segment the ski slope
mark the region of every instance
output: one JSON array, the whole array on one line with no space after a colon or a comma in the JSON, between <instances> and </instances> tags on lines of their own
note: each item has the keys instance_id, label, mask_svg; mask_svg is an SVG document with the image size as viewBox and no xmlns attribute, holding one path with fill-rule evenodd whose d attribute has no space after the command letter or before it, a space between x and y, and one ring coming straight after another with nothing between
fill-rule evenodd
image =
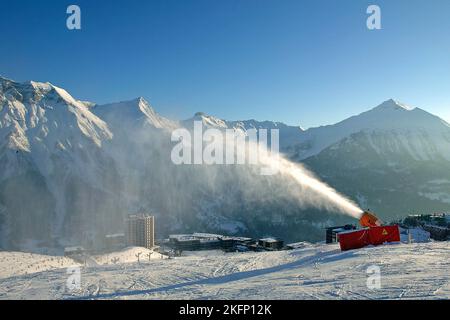
<instances>
[{"instance_id":1,"label":"ski slope","mask_svg":"<svg viewBox=\"0 0 450 320\"><path fill-rule=\"evenodd\" d=\"M107 254L97 255L93 256L92 259L96 264L101 265L120 264L137 262L139 255L139 262L143 261L142 262L155 259L163 259L167 257L159 253L149 249L140 247L131 247L115 252Z\"/></svg>"},{"instance_id":2,"label":"ski slope","mask_svg":"<svg viewBox=\"0 0 450 320\"><path fill-rule=\"evenodd\" d=\"M54 256L30 253L16 252L0 252L0 279L1 279L30 274L37 274L35 273L61 268L65 268L78 265L78 263L72 259L60 256Z\"/></svg>"},{"instance_id":3,"label":"ski slope","mask_svg":"<svg viewBox=\"0 0 450 320\"><path fill-rule=\"evenodd\" d=\"M416 244L395 244L342 252L337 245L308 244L303 248L289 251L254 253L223 253L218 251L192 252L181 257L169 259L154 259L145 261L81 267L81 288L72 292L66 288L67 272L65 268L57 268L26 274L14 275L2 274L0 281L0 299L450 299L450 247L448 242L431 242ZM367 288L367 267L377 265L381 272L381 289L371 289ZM2 257L10 253L0 253Z\"/></svg>"}]
</instances>

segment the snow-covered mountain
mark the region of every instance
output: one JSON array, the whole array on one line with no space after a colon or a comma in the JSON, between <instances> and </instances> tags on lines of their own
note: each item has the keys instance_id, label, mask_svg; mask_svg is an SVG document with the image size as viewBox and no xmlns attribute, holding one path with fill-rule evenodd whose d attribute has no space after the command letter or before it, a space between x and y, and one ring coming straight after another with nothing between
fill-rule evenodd
<instances>
[{"instance_id":1,"label":"snow-covered mountain","mask_svg":"<svg viewBox=\"0 0 450 320\"><path fill-rule=\"evenodd\" d=\"M0 117L0 133L2 137L2 143L1 147L16 151L31 152L33 148L40 147L52 152L57 150L80 149L90 144L94 144L100 148L103 140L112 139L112 135L104 121L92 114L84 103L77 101L64 90L49 83L39 83L35 82L17 83L4 78L0 78L0 96L1 110Z\"/></svg>"},{"instance_id":2,"label":"snow-covered mountain","mask_svg":"<svg viewBox=\"0 0 450 320\"><path fill-rule=\"evenodd\" d=\"M198 112L192 118L182 121L183 126L188 128L192 128L193 126L194 121L198 121L202 122L203 126L206 128L226 129L230 129L232 128L227 121L218 118L207 114L202 112Z\"/></svg>"},{"instance_id":3,"label":"snow-covered mountain","mask_svg":"<svg viewBox=\"0 0 450 320\"><path fill-rule=\"evenodd\" d=\"M293 148L299 161L316 155L325 149L354 134L361 132L367 133L370 138L371 145L376 146L379 135L388 135L387 145L380 146L379 152L396 151L406 152L418 160L429 160L440 156L450 161L450 125L443 120L419 108L411 108L394 100L390 99L373 109L335 124L306 130L301 136L301 143Z\"/></svg>"},{"instance_id":4,"label":"snow-covered mountain","mask_svg":"<svg viewBox=\"0 0 450 320\"><path fill-rule=\"evenodd\" d=\"M279 130L280 144L280 148L285 149L293 145L295 145L299 142L304 131L300 126L290 126L280 122L251 120L233 121L227 121L201 112L197 113L191 118L181 122L182 125L188 128L192 128L194 121L200 121L205 128L214 128L223 130L226 129L232 129L240 131L245 134L248 130L255 129L263 129L270 130L274 129Z\"/></svg>"},{"instance_id":5,"label":"snow-covered mountain","mask_svg":"<svg viewBox=\"0 0 450 320\"><path fill-rule=\"evenodd\" d=\"M170 137L173 129L182 126L191 128L194 121L202 121L205 126L221 129L231 128L245 132L250 129L280 129L280 150L293 160L303 162L325 181L363 206L372 208L385 219L415 211L450 211L450 126L445 121L418 108L410 108L391 99L373 109L333 125L304 130L299 127L268 121L227 121L200 112L188 120L177 122L160 116L143 98L104 105L78 100L62 89L51 84L34 82L19 83L0 77L0 247L19 249L27 245L58 246L81 244L87 246L101 242L105 234L123 231L123 219L128 213L143 210L157 214L157 229L161 237L171 232L207 231L255 236L274 235L290 240L321 240L325 224L352 222L351 218L301 207L289 192L294 185L278 176L263 177L247 166L177 166L170 161L170 153L173 146Z\"/></svg>"},{"instance_id":6,"label":"snow-covered mountain","mask_svg":"<svg viewBox=\"0 0 450 320\"><path fill-rule=\"evenodd\" d=\"M91 108L91 111L106 122L110 128L114 128L114 130L119 130L124 127L133 126L138 127L147 126L159 129L174 129L180 125L176 122L165 118L156 113L154 109L150 105L144 98L140 97L130 101L101 105L96 105Z\"/></svg>"},{"instance_id":7,"label":"snow-covered mountain","mask_svg":"<svg viewBox=\"0 0 450 320\"><path fill-rule=\"evenodd\" d=\"M19 241L31 240L37 238L51 243L53 236L59 237L63 234L68 235L90 217L74 214L90 202L89 198L103 195L106 191L105 181L115 180L112 160L101 149L105 142L112 139L113 135L105 122L93 114L85 103L79 102L64 90L49 83L28 82L19 83L0 77L0 208L0 221L2 244L14 245ZM86 202L81 203L80 198Z\"/></svg>"},{"instance_id":8,"label":"snow-covered mountain","mask_svg":"<svg viewBox=\"0 0 450 320\"><path fill-rule=\"evenodd\" d=\"M410 213L419 213L437 211L450 212L450 137L450 125L442 119L419 108L410 108L391 99L373 109L330 126L310 129L305 132L300 143L289 148L291 158L305 163L324 180L346 194L357 200L362 207L369 207L383 217L388 218L398 217Z\"/></svg>"}]
</instances>

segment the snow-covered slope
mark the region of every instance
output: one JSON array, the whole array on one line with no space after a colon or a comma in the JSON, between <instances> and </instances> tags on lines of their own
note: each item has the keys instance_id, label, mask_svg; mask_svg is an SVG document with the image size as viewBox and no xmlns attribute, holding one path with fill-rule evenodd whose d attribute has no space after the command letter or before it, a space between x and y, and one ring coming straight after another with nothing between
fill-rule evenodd
<instances>
[{"instance_id":1,"label":"snow-covered slope","mask_svg":"<svg viewBox=\"0 0 450 320\"><path fill-rule=\"evenodd\" d=\"M0 206L5 208L4 213L0 218L1 237L0 245L20 246L16 241L24 241L28 238L32 239L39 235L40 240L52 241L50 237L60 237L63 232L71 233L63 229L69 224L73 226L78 225L80 217L75 218L74 214L82 214L80 199L88 195L92 196L109 188L103 183L105 179L112 178L110 168L111 160L102 150L102 145L113 137L106 123L91 112L86 104L78 101L64 90L49 83L29 82L19 83L1 77L0 82L0 172ZM76 220L70 222L71 216Z\"/></svg>"},{"instance_id":2,"label":"snow-covered slope","mask_svg":"<svg viewBox=\"0 0 450 320\"><path fill-rule=\"evenodd\" d=\"M134 126L138 127L143 126L148 126L160 129L173 129L179 126L176 122L165 118L156 113L154 109L150 105L144 98L141 97L133 100L122 102L103 105L97 105L91 108L96 115L107 122L110 127L116 130L120 129L122 127Z\"/></svg>"},{"instance_id":3,"label":"snow-covered slope","mask_svg":"<svg viewBox=\"0 0 450 320\"><path fill-rule=\"evenodd\" d=\"M74 266L80 266L80 264L72 259L65 257L19 252L0 252L0 278L7 278L33 274L50 270L56 270Z\"/></svg>"},{"instance_id":4,"label":"snow-covered slope","mask_svg":"<svg viewBox=\"0 0 450 320\"><path fill-rule=\"evenodd\" d=\"M81 268L81 286L80 290L68 291L65 286L68 276L65 269L56 269L14 277L3 277L0 281L0 299L184 299L188 300L201 299L354 299L362 300L375 299L450 299L450 254L447 241L415 244L394 244L367 248L345 252L341 252L337 245L307 245L303 248L290 251L255 253L200 253L172 259L158 259L131 264L119 264L105 266L85 267ZM380 288L368 288L369 267L379 267L380 275Z\"/></svg>"},{"instance_id":5,"label":"snow-covered slope","mask_svg":"<svg viewBox=\"0 0 450 320\"><path fill-rule=\"evenodd\" d=\"M103 142L112 138L112 134L104 121L91 113L86 105L76 100L64 90L49 83L30 82L19 83L0 77L0 155L6 156L9 164L6 171L1 172L0 179L4 179L12 175L17 174L16 169L20 164L11 153L24 156L28 161L37 166L41 174L48 176L54 174L56 169L52 157L63 158L69 170L74 171L83 176L90 177L85 174L87 167L86 162L97 160L93 154L101 147Z\"/></svg>"},{"instance_id":6,"label":"snow-covered slope","mask_svg":"<svg viewBox=\"0 0 450 320\"><path fill-rule=\"evenodd\" d=\"M409 213L446 212L450 210L447 194L450 190L450 169L450 125L440 118L418 108L411 108L389 99L378 107L334 125L306 130L305 141L289 150L292 158L304 162L325 181L357 201L361 207L370 208L386 219L399 218ZM434 183L439 180L444 183Z\"/></svg>"},{"instance_id":7,"label":"snow-covered slope","mask_svg":"<svg viewBox=\"0 0 450 320\"><path fill-rule=\"evenodd\" d=\"M129 247L117 252L114 252L106 254L97 255L92 257L95 262L99 265L103 265L120 264L129 263L144 262L156 259L165 259L168 257L149 249L141 247Z\"/></svg>"},{"instance_id":8,"label":"snow-covered slope","mask_svg":"<svg viewBox=\"0 0 450 320\"><path fill-rule=\"evenodd\" d=\"M30 82L19 83L0 77L0 133L2 137L3 146L15 150L30 152L34 145L44 144L46 149L50 151L69 149L82 147L88 140L100 147L103 140L112 138L111 133L104 122L89 111L86 105L76 100L64 90L49 83Z\"/></svg>"},{"instance_id":9,"label":"snow-covered slope","mask_svg":"<svg viewBox=\"0 0 450 320\"><path fill-rule=\"evenodd\" d=\"M269 131L273 129L279 130L280 141L280 148L284 149L290 146L298 144L301 140L302 134L305 131L299 126L290 126L280 122L251 120L235 121L228 121L200 112L195 114L192 118L182 121L182 125L188 128L192 128L194 121L200 121L205 128L214 128L223 130L226 129L232 129L243 132L244 134L249 130L258 129L265 129Z\"/></svg>"},{"instance_id":10,"label":"snow-covered slope","mask_svg":"<svg viewBox=\"0 0 450 320\"><path fill-rule=\"evenodd\" d=\"M296 159L302 160L318 154L325 149L355 133L364 132L374 136L385 135L387 147L399 151L402 147L418 160L435 159L438 155L450 161L450 125L443 120L419 108L412 108L391 99L373 109L356 116L351 117L337 124L309 129L304 132L301 138L301 143L294 147ZM380 152L385 151L381 147Z\"/></svg>"},{"instance_id":11,"label":"snow-covered slope","mask_svg":"<svg viewBox=\"0 0 450 320\"><path fill-rule=\"evenodd\" d=\"M207 128L212 128L223 129L232 128L234 127L230 127L228 123L224 120L218 118L207 114L203 112L198 112L192 118L182 121L183 126L188 128L192 128L194 121L198 121L202 122L203 126Z\"/></svg>"},{"instance_id":12,"label":"snow-covered slope","mask_svg":"<svg viewBox=\"0 0 450 320\"><path fill-rule=\"evenodd\" d=\"M280 150L295 160L304 162L331 185L366 207L380 210L382 216L390 218L395 214L404 215L414 209L427 211L449 211L450 174L450 128L446 122L418 108L413 109L391 100L371 110L333 125L307 130L270 121L227 121L202 113L182 122L173 121L160 116L142 97L131 101L103 105L77 100L64 90L49 83L27 82L21 84L1 77L0 82L0 247L17 250L27 248L24 244L37 240L42 247L62 247L66 245L92 246L100 243L106 234L123 231L123 220L127 214L138 211L152 212L157 216L158 230L162 236L172 232L205 231L262 236L266 235L281 236L293 241L322 239L322 227L330 224L347 222L344 217L299 206L299 201L288 192L294 185L278 176L262 177L248 166L177 166L170 161L173 144L170 139L172 129L182 126L191 128L194 121L202 121L206 127L224 129L231 128L245 132L251 129L280 129Z\"/></svg>"}]
</instances>

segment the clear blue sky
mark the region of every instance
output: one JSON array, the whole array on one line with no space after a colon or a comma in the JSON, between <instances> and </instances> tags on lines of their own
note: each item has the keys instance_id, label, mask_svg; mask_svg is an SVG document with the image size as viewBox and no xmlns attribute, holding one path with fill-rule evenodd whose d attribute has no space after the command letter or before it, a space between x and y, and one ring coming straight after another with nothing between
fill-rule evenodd
<instances>
[{"instance_id":1,"label":"clear blue sky","mask_svg":"<svg viewBox=\"0 0 450 320\"><path fill-rule=\"evenodd\" d=\"M274 120L307 127L333 123L370 108L389 98L393 98L414 106L419 106L450 121L450 1L446 0L308 0L115 0L38 0L0 0L0 74L18 81L32 80L48 81L65 88L77 98L103 103L144 96L161 114L175 118L188 118L199 110L226 119L243 119ZM66 27L66 9L69 4L78 4L82 11L82 31L69 31ZM366 10L369 4L378 4L382 11L382 30L370 31L366 28Z\"/></svg>"}]
</instances>

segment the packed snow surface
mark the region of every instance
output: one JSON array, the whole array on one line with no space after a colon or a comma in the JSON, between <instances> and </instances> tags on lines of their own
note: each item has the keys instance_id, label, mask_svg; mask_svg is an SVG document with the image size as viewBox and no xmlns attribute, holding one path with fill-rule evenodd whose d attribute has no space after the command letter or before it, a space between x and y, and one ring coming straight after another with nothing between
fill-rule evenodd
<instances>
[{"instance_id":1,"label":"packed snow surface","mask_svg":"<svg viewBox=\"0 0 450 320\"><path fill-rule=\"evenodd\" d=\"M219 251L191 252L180 257L169 259L155 259L131 263L121 263L99 266L81 267L81 287L73 292L66 288L67 270L59 266L30 274L14 275L3 273L0 280L0 299L7 299L450 299L450 251L448 242L428 242L430 243L394 244L344 252L340 251L338 245L307 244L302 248L290 251L252 253L223 253ZM367 282L369 275L367 271L370 266L379 266L381 274L381 289L368 289ZM3 251L0 255L2 269L11 264L18 266L27 263L27 255L18 256L13 260L4 258L12 255Z\"/></svg>"},{"instance_id":2,"label":"packed snow surface","mask_svg":"<svg viewBox=\"0 0 450 320\"><path fill-rule=\"evenodd\" d=\"M53 256L30 253L18 252L0 252L0 279L9 278L22 275L33 274L44 271L53 270L60 268L66 268L70 266L78 265L78 263L72 259L60 256Z\"/></svg>"},{"instance_id":3,"label":"packed snow surface","mask_svg":"<svg viewBox=\"0 0 450 320\"><path fill-rule=\"evenodd\" d=\"M118 264L125 263L132 263L137 262L139 255L139 261L146 261L154 259L164 259L168 257L149 249L140 247L131 247L120 251L100 255L96 255L92 257L95 262L100 265Z\"/></svg>"}]
</instances>

